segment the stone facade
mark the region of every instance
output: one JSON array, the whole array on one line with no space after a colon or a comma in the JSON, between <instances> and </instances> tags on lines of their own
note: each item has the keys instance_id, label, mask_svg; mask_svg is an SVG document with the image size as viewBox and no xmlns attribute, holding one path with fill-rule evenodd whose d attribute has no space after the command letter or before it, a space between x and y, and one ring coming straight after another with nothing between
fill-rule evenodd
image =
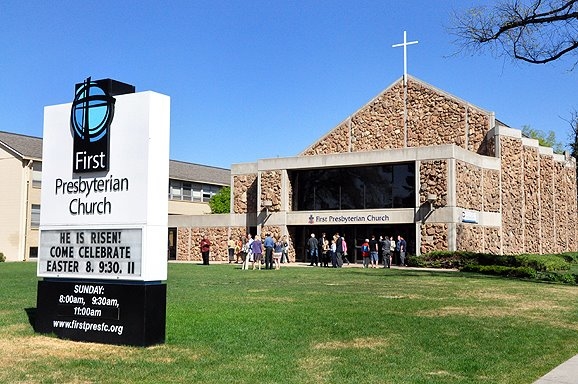
<instances>
[{"instance_id":1,"label":"stone facade","mask_svg":"<svg viewBox=\"0 0 578 384\"><path fill-rule=\"evenodd\" d=\"M391 211L403 225L414 225L418 252L423 253L435 250L461 250L499 254L544 253L574 251L578 248L576 185L576 162L539 146L536 140L522 138L520 131L503 126L492 113L476 107L410 76L406 90L401 79L389 87L314 143L295 158L262 160L258 163L239 166L232 179L232 216L255 217L259 233L271 232L276 236L289 235L290 240L298 238L298 226L307 225L307 213L297 212L294 208L292 179L286 176L294 169L349 166L416 161L416 203L413 223L407 208ZM200 229L179 227L178 248L187 260L201 260L198 246ZM217 254L226 257L226 241L228 233L245 234L246 228L224 227L211 228ZM257 211L263 201L272 201L268 217ZM437 197L430 208L427 201L429 193ZM470 222L462 222L464 213L471 214ZM288 224L289 216L299 224ZM352 214L365 215L366 209ZM291 249L291 259L295 260L295 251Z\"/></svg>"},{"instance_id":2,"label":"stone facade","mask_svg":"<svg viewBox=\"0 0 578 384\"><path fill-rule=\"evenodd\" d=\"M541 225L540 220L540 204L539 183L540 179L539 158L539 148L526 146L523 146L523 182L524 204L524 215L523 219L524 227L524 252L529 253L541 253L540 245L541 241L540 237L532 234L539 234Z\"/></svg>"},{"instance_id":3,"label":"stone facade","mask_svg":"<svg viewBox=\"0 0 578 384\"><path fill-rule=\"evenodd\" d=\"M232 211L237 214L246 213L252 213L256 212L257 206L257 174L246 174L244 175L235 175L233 178L233 192Z\"/></svg>"},{"instance_id":4,"label":"stone facade","mask_svg":"<svg viewBox=\"0 0 578 384\"><path fill-rule=\"evenodd\" d=\"M352 152L358 152L396 148L429 146L445 144L455 144L463 148L476 152L482 147L486 132L490 129L490 114L419 81L409 78L407 94L407 123L404 125L404 96L403 83L400 81L391 86L302 153L302 155L313 155ZM404 141L407 135L407 145Z\"/></svg>"},{"instance_id":5,"label":"stone facade","mask_svg":"<svg viewBox=\"0 0 578 384\"><path fill-rule=\"evenodd\" d=\"M501 205L500 198L500 172L496 170L486 169L482 169L482 179L483 199L482 203L483 211L496 213L500 212Z\"/></svg>"},{"instance_id":6,"label":"stone facade","mask_svg":"<svg viewBox=\"0 0 578 384\"><path fill-rule=\"evenodd\" d=\"M301 154L310 155L343 152L345 148L344 140L349 138L350 152L355 152L404 147L407 136L407 147L418 147L448 144L455 144L472 152L487 156L500 156L501 169L489 169L459 160L455 162L455 192L448 191L448 162L444 160L421 161L419 168L420 185L419 196L420 205L425 203L430 192L438 195L433 208L438 209L448 206L448 192L456 195L456 207L483 213L487 212L501 215L501 222L490 225L456 223L456 249L475 250L497 253L534 253L561 252L576 249L578 242L573 223L576 218L576 178L575 163L568 164L540 154L541 150L537 144L524 145L521 136L498 134L492 129L493 115L410 77L407 90L407 120L404 125L404 94L402 82L397 82L360 109L339 126ZM430 234L433 225L422 224L422 249L438 249L443 242ZM436 228L452 229L439 224ZM429 239L435 242L428 245Z\"/></svg>"},{"instance_id":7,"label":"stone facade","mask_svg":"<svg viewBox=\"0 0 578 384\"><path fill-rule=\"evenodd\" d=\"M420 165L419 175L420 181L420 190L419 194L420 198L420 205L426 203L429 194L434 194L437 196L437 200L433 204L433 208L437 209L447 205L448 185L448 162L445 160L435 160L433 161L422 161Z\"/></svg>"},{"instance_id":8,"label":"stone facade","mask_svg":"<svg viewBox=\"0 0 578 384\"><path fill-rule=\"evenodd\" d=\"M504 253L509 254L515 254L524 253L524 228L523 224L524 214L523 205L524 201L523 196L523 161L522 152L523 150L521 140L509 137L500 137L501 169L502 201L502 240Z\"/></svg>"},{"instance_id":9,"label":"stone facade","mask_svg":"<svg viewBox=\"0 0 578 384\"><path fill-rule=\"evenodd\" d=\"M456 241L458 245L458 250L473 252L485 252L486 250L484 246L484 227L477 225L464 223L462 224L456 224Z\"/></svg>"},{"instance_id":10,"label":"stone facade","mask_svg":"<svg viewBox=\"0 0 578 384\"><path fill-rule=\"evenodd\" d=\"M177 260L182 261L202 261L200 246L200 242L202 238L202 233L206 234L211 243L210 256L211 261L228 261L228 247L227 242L230 236L235 241L246 235L246 229L242 227L180 227L177 230Z\"/></svg>"},{"instance_id":11,"label":"stone facade","mask_svg":"<svg viewBox=\"0 0 578 384\"><path fill-rule=\"evenodd\" d=\"M483 174L482 168L460 161L456 161L456 201L457 206L465 209L472 210L483 211L483 196L484 188L481 188L482 184Z\"/></svg>"},{"instance_id":12,"label":"stone facade","mask_svg":"<svg viewBox=\"0 0 578 384\"><path fill-rule=\"evenodd\" d=\"M420 249L421 253L425 253L433 251L442 250L448 250L449 245L448 240L448 224L435 224L428 223L421 226L421 247Z\"/></svg>"},{"instance_id":13,"label":"stone facade","mask_svg":"<svg viewBox=\"0 0 578 384\"><path fill-rule=\"evenodd\" d=\"M272 212L277 212L281 211L281 171L268 171L261 174L261 201L267 200L272 202L272 206L268 210Z\"/></svg>"},{"instance_id":14,"label":"stone facade","mask_svg":"<svg viewBox=\"0 0 578 384\"><path fill-rule=\"evenodd\" d=\"M540 224L541 222L541 233L540 237L541 241L541 248L543 253L553 252L557 249L555 233L555 194L554 175L555 163L552 155L540 155L540 161L539 165L541 170L540 175L539 188L541 199Z\"/></svg>"}]
</instances>

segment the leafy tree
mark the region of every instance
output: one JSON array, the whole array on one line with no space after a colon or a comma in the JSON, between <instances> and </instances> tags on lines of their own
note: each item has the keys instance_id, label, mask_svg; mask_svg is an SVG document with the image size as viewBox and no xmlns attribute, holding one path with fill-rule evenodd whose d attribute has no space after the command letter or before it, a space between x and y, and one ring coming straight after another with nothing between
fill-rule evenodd
<instances>
[{"instance_id":1,"label":"leafy tree","mask_svg":"<svg viewBox=\"0 0 578 384\"><path fill-rule=\"evenodd\" d=\"M490 47L499 55L504 54L523 61L536 64L542 64L557 60L565 55L578 56L578 0L503 0L497 2L491 7L478 7L472 8L462 14L456 14L451 30L458 38L458 43L464 48L474 51L478 51L485 47ZM578 64L578 60L574 64Z\"/></svg>"},{"instance_id":2,"label":"leafy tree","mask_svg":"<svg viewBox=\"0 0 578 384\"><path fill-rule=\"evenodd\" d=\"M229 186L221 188L219 192L212 196L209 201L209 205L213 214L230 213L230 195L231 191Z\"/></svg>"},{"instance_id":3,"label":"leafy tree","mask_svg":"<svg viewBox=\"0 0 578 384\"><path fill-rule=\"evenodd\" d=\"M527 125L522 127L522 134L527 137L538 140L539 144L546 147L551 147L555 153L563 153L564 149L563 144L556 140L555 132L550 130L547 133L543 131L531 128L531 127Z\"/></svg>"}]
</instances>

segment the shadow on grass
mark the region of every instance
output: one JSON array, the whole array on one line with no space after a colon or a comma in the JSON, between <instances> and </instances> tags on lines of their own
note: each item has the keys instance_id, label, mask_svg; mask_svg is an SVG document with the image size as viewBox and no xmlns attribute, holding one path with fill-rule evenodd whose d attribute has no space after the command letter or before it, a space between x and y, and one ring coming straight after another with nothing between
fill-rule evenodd
<instances>
[{"instance_id":1,"label":"shadow on grass","mask_svg":"<svg viewBox=\"0 0 578 384\"><path fill-rule=\"evenodd\" d=\"M35 332L37 332L35 324L36 324L36 320L37 308L25 308L25 311L27 315L29 324L30 324Z\"/></svg>"}]
</instances>

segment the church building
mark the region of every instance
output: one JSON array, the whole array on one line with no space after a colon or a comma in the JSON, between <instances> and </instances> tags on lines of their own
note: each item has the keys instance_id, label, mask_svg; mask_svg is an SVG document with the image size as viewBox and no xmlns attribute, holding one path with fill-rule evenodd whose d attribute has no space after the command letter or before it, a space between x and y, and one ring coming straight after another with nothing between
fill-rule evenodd
<instances>
[{"instance_id":1,"label":"church building","mask_svg":"<svg viewBox=\"0 0 578 384\"><path fill-rule=\"evenodd\" d=\"M326 233L330 239L337 232L344 235L351 251L372 235L401 236L407 241L409 253L418 255L435 250L460 250L500 254L575 252L578 248L576 224L577 212L576 160L568 155L555 154L551 148L540 146L537 140L523 137L520 130L511 128L496 118L494 114L409 75L395 82L295 157L259 159L252 163L233 164L231 168L231 214L214 216L173 216L168 221L177 233L176 259L181 260L200 260L198 245L203 231L214 244L211 252L218 258L225 258L227 237L236 239L250 231L253 235L270 232L276 236L288 235L292 244L291 256L294 260L305 261L305 244L311 233ZM352 262L358 257L355 251L350 253Z\"/></svg>"}]
</instances>

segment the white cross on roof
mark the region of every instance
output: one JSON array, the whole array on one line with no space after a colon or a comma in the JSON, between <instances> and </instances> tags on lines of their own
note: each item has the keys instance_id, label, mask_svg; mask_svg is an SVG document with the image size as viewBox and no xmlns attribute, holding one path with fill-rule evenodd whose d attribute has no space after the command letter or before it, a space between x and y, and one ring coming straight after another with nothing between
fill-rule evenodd
<instances>
[{"instance_id":1,"label":"white cross on roof","mask_svg":"<svg viewBox=\"0 0 578 384\"><path fill-rule=\"evenodd\" d=\"M403 46L404 64L404 71L403 76L404 86L407 85L407 46L409 45L416 44L419 42L417 41L413 41L409 42L408 43L406 35L407 37L406 31L404 31L404 42L399 44L395 44L391 46L394 47L398 47Z\"/></svg>"}]
</instances>

